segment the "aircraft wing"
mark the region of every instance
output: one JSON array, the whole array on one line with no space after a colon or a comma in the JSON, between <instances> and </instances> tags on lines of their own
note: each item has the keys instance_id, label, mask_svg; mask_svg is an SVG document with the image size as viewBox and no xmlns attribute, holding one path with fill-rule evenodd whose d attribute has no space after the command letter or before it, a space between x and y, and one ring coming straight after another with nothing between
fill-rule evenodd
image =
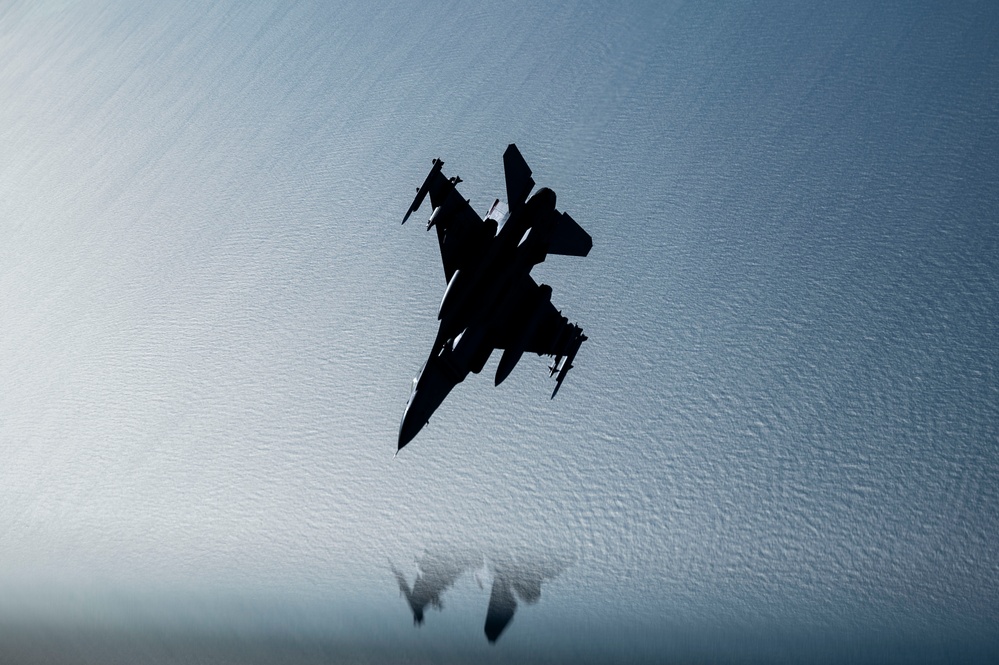
<instances>
[{"instance_id":1,"label":"aircraft wing","mask_svg":"<svg viewBox=\"0 0 999 665\"><path fill-rule=\"evenodd\" d=\"M521 281L511 299L519 303L510 316L503 317L503 321L488 333L493 347L497 349L515 349L521 346L523 351L535 353L539 355L558 355L566 346L560 338L568 328L574 327L549 300L552 287L537 284L531 276L527 275Z\"/></svg>"},{"instance_id":2,"label":"aircraft wing","mask_svg":"<svg viewBox=\"0 0 999 665\"><path fill-rule=\"evenodd\" d=\"M570 323L550 301L551 287L537 284L528 274L516 288L518 292L512 295L519 304L513 313L494 329L490 331L491 342L494 348L505 349L497 370L496 381L497 385L503 381L519 360L522 353L527 352L555 357L555 363L549 368L552 376L558 373L554 396L572 365L572 360L586 337L579 326Z\"/></svg>"},{"instance_id":3,"label":"aircraft wing","mask_svg":"<svg viewBox=\"0 0 999 665\"><path fill-rule=\"evenodd\" d=\"M487 233L490 238L494 233L494 229L489 229L467 201L455 189L449 199L451 208L445 220L435 223L446 281L449 281L456 270L462 267L464 260L473 253L467 251L469 246L483 242Z\"/></svg>"},{"instance_id":4,"label":"aircraft wing","mask_svg":"<svg viewBox=\"0 0 999 665\"><path fill-rule=\"evenodd\" d=\"M554 305L549 302L544 307L538 324L528 339L524 350L539 355L546 355L550 356L565 355L572 329L577 327L568 321Z\"/></svg>"},{"instance_id":5,"label":"aircraft wing","mask_svg":"<svg viewBox=\"0 0 999 665\"><path fill-rule=\"evenodd\" d=\"M429 194L433 211L428 222L427 229L436 227L446 282L450 280L455 271L461 267L465 257L475 254L468 251L469 247L484 241L495 233L495 229L486 224L471 207L468 201L461 196L455 186L462 181L459 177L447 178L442 171L443 161L435 159L431 170L422 186L418 188L416 196L403 220L404 225L411 214L420 208L425 198Z\"/></svg>"}]
</instances>

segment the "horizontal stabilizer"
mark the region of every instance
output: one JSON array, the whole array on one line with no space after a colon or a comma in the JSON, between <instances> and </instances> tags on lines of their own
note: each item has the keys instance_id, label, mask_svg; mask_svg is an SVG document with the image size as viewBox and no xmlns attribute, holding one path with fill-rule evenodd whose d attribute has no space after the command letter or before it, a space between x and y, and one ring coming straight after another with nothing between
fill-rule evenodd
<instances>
[{"instance_id":1,"label":"horizontal stabilizer","mask_svg":"<svg viewBox=\"0 0 999 665\"><path fill-rule=\"evenodd\" d=\"M510 211L514 212L523 206L536 182L531 178L532 172L515 144L510 144L505 152L503 157L508 203Z\"/></svg>"},{"instance_id":2,"label":"horizontal stabilizer","mask_svg":"<svg viewBox=\"0 0 999 665\"><path fill-rule=\"evenodd\" d=\"M592 247L592 238L571 216L563 212L556 224L548 248L548 253L562 255L586 257Z\"/></svg>"}]
</instances>

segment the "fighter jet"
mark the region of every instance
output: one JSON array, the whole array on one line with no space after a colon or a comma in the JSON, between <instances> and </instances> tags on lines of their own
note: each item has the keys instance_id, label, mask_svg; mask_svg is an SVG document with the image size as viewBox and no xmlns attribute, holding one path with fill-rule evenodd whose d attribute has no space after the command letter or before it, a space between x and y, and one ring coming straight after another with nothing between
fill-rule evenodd
<instances>
[{"instance_id":1,"label":"fighter jet","mask_svg":"<svg viewBox=\"0 0 999 665\"><path fill-rule=\"evenodd\" d=\"M415 380L401 423L398 442L399 451L415 437L453 388L471 373L479 373L495 348L504 350L495 375L495 386L503 382L526 351L555 358L548 372L557 379L551 398L556 395L582 343L587 339L579 325L571 324L551 302L552 287L536 283L529 273L550 254L586 257L592 246L592 237L566 213L556 210L556 194L546 187L529 196L535 184L532 173L515 144L510 144L503 155L508 203L496 199L482 220L458 191L459 177L448 178L442 173L443 162L437 158L402 222L419 209L428 193L433 207L426 229L436 229L447 286L436 316L441 323L431 353Z\"/></svg>"}]
</instances>

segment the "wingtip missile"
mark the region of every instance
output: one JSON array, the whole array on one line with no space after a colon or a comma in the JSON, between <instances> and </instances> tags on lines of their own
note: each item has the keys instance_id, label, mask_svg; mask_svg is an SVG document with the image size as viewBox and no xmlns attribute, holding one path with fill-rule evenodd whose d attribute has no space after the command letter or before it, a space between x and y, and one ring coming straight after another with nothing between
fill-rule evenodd
<instances>
[{"instance_id":1,"label":"wingtip missile","mask_svg":"<svg viewBox=\"0 0 999 665\"><path fill-rule=\"evenodd\" d=\"M402 223L404 225L412 213L416 211L421 206L424 199L434 182L436 174L440 173L443 165L443 161L437 157L432 160L432 167L422 186L417 188L414 200L404 217Z\"/></svg>"},{"instance_id":2,"label":"wingtip missile","mask_svg":"<svg viewBox=\"0 0 999 665\"><path fill-rule=\"evenodd\" d=\"M557 363L549 368L552 374L558 369L558 375L556 381L556 385L550 399L553 399L559 390L569 370L575 366L572 363L576 354L580 348L583 342L587 340L587 336L582 333L582 329L574 325L576 335L571 341L562 361L561 366Z\"/></svg>"}]
</instances>

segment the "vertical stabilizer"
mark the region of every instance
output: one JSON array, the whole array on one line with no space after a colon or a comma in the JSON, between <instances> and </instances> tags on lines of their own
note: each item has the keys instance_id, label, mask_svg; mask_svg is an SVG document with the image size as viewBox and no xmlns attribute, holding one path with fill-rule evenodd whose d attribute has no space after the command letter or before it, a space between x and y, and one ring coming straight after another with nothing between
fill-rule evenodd
<instances>
[{"instance_id":1,"label":"vertical stabilizer","mask_svg":"<svg viewBox=\"0 0 999 665\"><path fill-rule=\"evenodd\" d=\"M532 172L515 144L510 144L503 155L508 204L511 213L515 212L523 206L536 182L531 178Z\"/></svg>"}]
</instances>

